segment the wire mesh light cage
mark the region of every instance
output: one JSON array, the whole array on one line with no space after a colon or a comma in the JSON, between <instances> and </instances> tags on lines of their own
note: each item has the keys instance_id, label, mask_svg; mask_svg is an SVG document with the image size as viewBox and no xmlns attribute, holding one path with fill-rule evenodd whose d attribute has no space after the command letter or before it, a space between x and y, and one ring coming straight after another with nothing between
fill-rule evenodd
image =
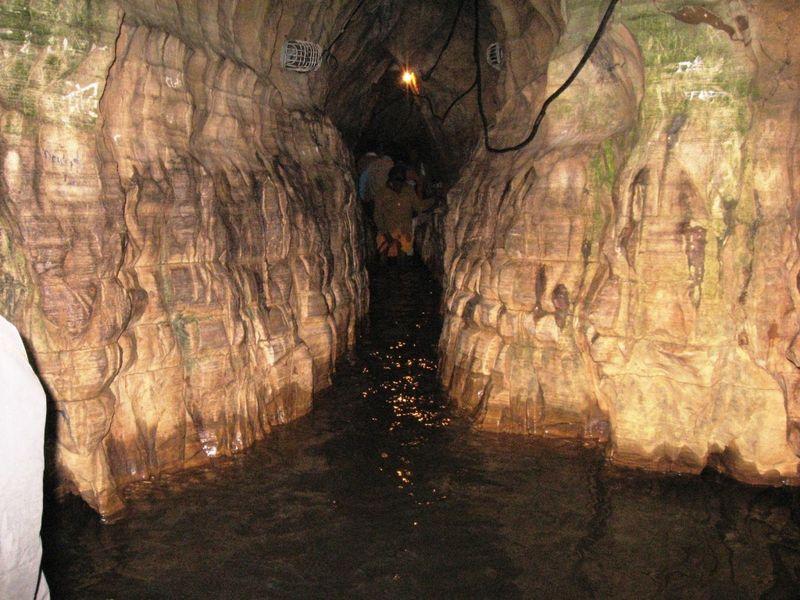
<instances>
[{"instance_id":1,"label":"wire mesh light cage","mask_svg":"<svg viewBox=\"0 0 800 600\"><path fill-rule=\"evenodd\" d=\"M497 41L488 46L486 56L487 61L490 66L496 70L500 71L501 70L504 57L504 52L502 47Z\"/></svg>"},{"instance_id":2,"label":"wire mesh light cage","mask_svg":"<svg viewBox=\"0 0 800 600\"><path fill-rule=\"evenodd\" d=\"M286 69L298 72L310 72L315 71L320 67L322 56L322 49L320 45L312 42L301 40L287 40L282 48L281 57L281 66Z\"/></svg>"}]
</instances>

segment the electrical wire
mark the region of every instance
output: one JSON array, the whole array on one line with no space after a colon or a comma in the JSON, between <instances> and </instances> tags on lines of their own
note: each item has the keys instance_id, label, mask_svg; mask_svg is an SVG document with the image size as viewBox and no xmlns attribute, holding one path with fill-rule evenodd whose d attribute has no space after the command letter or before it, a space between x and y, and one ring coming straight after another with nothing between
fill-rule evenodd
<instances>
[{"instance_id":1,"label":"electrical wire","mask_svg":"<svg viewBox=\"0 0 800 600\"><path fill-rule=\"evenodd\" d=\"M482 101L481 60L479 42L480 27L479 22L479 0L474 0L474 15L475 19L473 45L473 57L476 68L477 102L483 130L484 144L488 152L503 153L519 150L531 142L536 135L545 116L546 111L550 104L562 94L574 81L590 58L601 38L619 0L611 0L594 36L588 45L582 57L572 72L562 85L545 100L540 110L529 134L522 142L512 146L500 148L493 147L489 141L488 122Z\"/></svg>"},{"instance_id":2,"label":"electrical wire","mask_svg":"<svg viewBox=\"0 0 800 600\"><path fill-rule=\"evenodd\" d=\"M356 14L366 2L366 0L360 0L360 1L350 14L337 35L332 39L322 52L321 60L329 59L329 65L334 69L338 69L339 65L338 59L332 54L331 49L339 40L347 30ZM328 103L330 96L330 90L326 95L323 104L323 109L327 108Z\"/></svg>"},{"instance_id":3,"label":"electrical wire","mask_svg":"<svg viewBox=\"0 0 800 600\"><path fill-rule=\"evenodd\" d=\"M473 82L471 86L454 99L448 107L443 114L441 119L442 123L446 120L452 108L472 91L476 87L477 83L477 77Z\"/></svg>"},{"instance_id":4,"label":"electrical wire","mask_svg":"<svg viewBox=\"0 0 800 600\"><path fill-rule=\"evenodd\" d=\"M448 35L435 61L428 71L421 77L422 81L429 80L451 42L462 11L466 0L461 0L455 15ZM424 96L432 116L438 121L443 124L453 107L461 100L472 91L477 83L477 81L473 81L472 85L454 99L440 117L435 111L430 97Z\"/></svg>"},{"instance_id":5,"label":"electrical wire","mask_svg":"<svg viewBox=\"0 0 800 600\"><path fill-rule=\"evenodd\" d=\"M330 54L332 47L335 45L345 32L351 23L353 19L356 14L366 2L366 0L360 0L360 1L353 11L352 11L340 30L334 39L327 45L322 54L323 58Z\"/></svg>"},{"instance_id":6,"label":"electrical wire","mask_svg":"<svg viewBox=\"0 0 800 600\"><path fill-rule=\"evenodd\" d=\"M477 80L473 80L471 86L466 89L453 99L441 116L436 113L433 106L431 98L427 95L423 94L419 94L415 96L425 100L432 116L439 122L440 126L443 125L451 111L454 107L474 89L477 84Z\"/></svg>"},{"instance_id":7,"label":"electrical wire","mask_svg":"<svg viewBox=\"0 0 800 600\"><path fill-rule=\"evenodd\" d=\"M436 59L433 64L421 78L424 82L428 80L440 62L443 56L450 44L454 35L458 22L466 0L460 0L456 13L453 20L447 37ZM470 87L456 97L441 116L436 113L431 100L428 96L417 94L425 100L433 117L442 124L445 120L454 106L474 89L477 84L477 77ZM362 8L367 0L361 0L349 16L336 36L326 47L323 52L323 58L329 57L335 61L335 56L332 55L331 50L348 28L357 12Z\"/></svg>"},{"instance_id":8,"label":"electrical wire","mask_svg":"<svg viewBox=\"0 0 800 600\"><path fill-rule=\"evenodd\" d=\"M442 118L436 113L433 105L432 100L429 95L423 94L414 94L411 98L419 98L425 100L428 106L429 110L431 114L437 121L441 122Z\"/></svg>"},{"instance_id":9,"label":"electrical wire","mask_svg":"<svg viewBox=\"0 0 800 600\"><path fill-rule=\"evenodd\" d=\"M449 46L453 37L461 13L466 0L461 0L454 18L448 35L445 42L440 51L434 63L422 77L423 82L429 80L433 72L438 65L445 52Z\"/></svg>"}]
</instances>

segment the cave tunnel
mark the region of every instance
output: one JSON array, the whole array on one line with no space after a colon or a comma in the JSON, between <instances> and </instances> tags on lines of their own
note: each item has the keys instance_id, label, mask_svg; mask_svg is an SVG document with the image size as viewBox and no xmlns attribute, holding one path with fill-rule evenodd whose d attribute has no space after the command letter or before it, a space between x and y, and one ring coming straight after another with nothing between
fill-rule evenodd
<instances>
[{"instance_id":1,"label":"cave tunnel","mask_svg":"<svg viewBox=\"0 0 800 600\"><path fill-rule=\"evenodd\" d=\"M0 2L0 428L0 598L549 597L796 597L800 575L800 289L798 109L797 1L637 0L7 0ZM397 202L414 242L398 261L377 250L383 208ZM372 152L389 156L375 186L360 186ZM386 175L393 161L408 168L398 177Z\"/></svg>"}]
</instances>

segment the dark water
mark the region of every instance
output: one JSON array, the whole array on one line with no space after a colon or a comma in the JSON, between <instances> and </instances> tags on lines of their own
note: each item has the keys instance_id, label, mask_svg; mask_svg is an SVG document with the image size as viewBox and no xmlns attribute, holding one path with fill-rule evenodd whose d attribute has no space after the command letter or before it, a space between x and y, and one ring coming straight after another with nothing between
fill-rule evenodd
<instances>
[{"instance_id":1,"label":"dark water","mask_svg":"<svg viewBox=\"0 0 800 600\"><path fill-rule=\"evenodd\" d=\"M136 486L131 516L115 525L104 525L77 501L47 507L44 527L45 567L55 598L123 598L530 597L565 598L604 597L791 598L800 593L800 499L794 490L745 487L712 475L664 478L602 469L599 451L575 445L471 432L448 408L437 390L435 345L440 326L437 291L422 270L410 270L374 278L371 332L361 344L354 364L341 367L333 388L319 400L313 414L284 428L249 453L211 467Z\"/></svg>"}]
</instances>

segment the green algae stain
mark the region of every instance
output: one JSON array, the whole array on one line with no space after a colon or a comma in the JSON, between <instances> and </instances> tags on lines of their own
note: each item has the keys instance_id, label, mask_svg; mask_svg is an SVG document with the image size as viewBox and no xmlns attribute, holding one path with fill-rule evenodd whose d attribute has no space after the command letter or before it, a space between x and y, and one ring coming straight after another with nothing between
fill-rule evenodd
<instances>
[{"instance_id":1,"label":"green algae stain","mask_svg":"<svg viewBox=\"0 0 800 600\"><path fill-rule=\"evenodd\" d=\"M705 59L725 53L716 39L707 35L705 31L694 26L678 23L672 16L658 12L646 12L631 17L625 20L626 25L636 37L642 50L646 68L677 67L681 63L694 60L698 56Z\"/></svg>"},{"instance_id":2,"label":"green algae stain","mask_svg":"<svg viewBox=\"0 0 800 600\"><path fill-rule=\"evenodd\" d=\"M586 215L589 219L589 226L586 236L586 242L591 244L599 239L605 226L607 217L604 205L609 204L618 175L620 166L618 163L616 142L614 138L609 138L602 143L588 164L589 180L592 191L591 215Z\"/></svg>"},{"instance_id":3,"label":"green algae stain","mask_svg":"<svg viewBox=\"0 0 800 600\"><path fill-rule=\"evenodd\" d=\"M27 259L24 253L13 240L11 236L11 230L4 217L0 214L0 314L13 321L24 303L29 290Z\"/></svg>"},{"instance_id":4,"label":"green algae stain","mask_svg":"<svg viewBox=\"0 0 800 600\"><path fill-rule=\"evenodd\" d=\"M183 352L188 352L190 340L189 334L186 327L188 322L186 318L182 315L178 315L172 319L171 324L176 340Z\"/></svg>"},{"instance_id":5,"label":"green algae stain","mask_svg":"<svg viewBox=\"0 0 800 600\"><path fill-rule=\"evenodd\" d=\"M185 366L190 369L194 366L195 361L192 357L191 338L190 330L197 327L199 322L195 317L179 313L171 319L170 324L177 343L181 352Z\"/></svg>"},{"instance_id":6,"label":"green algae stain","mask_svg":"<svg viewBox=\"0 0 800 600\"><path fill-rule=\"evenodd\" d=\"M44 45L52 30L46 19L42 19L36 12L31 10L28 0L11 0L0 5L0 40L22 43L28 42L35 45Z\"/></svg>"},{"instance_id":7,"label":"green algae stain","mask_svg":"<svg viewBox=\"0 0 800 600\"><path fill-rule=\"evenodd\" d=\"M649 118L669 112L678 103L698 104L712 102L718 104L733 103L740 99L751 97L753 93L751 83L752 76L741 56L736 56L739 49L725 32L703 24L695 25L680 22L662 7L660 11L639 3L622 9L623 21L638 41L644 59L646 83L646 96L643 105L644 117Z\"/></svg>"},{"instance_id":8,"label":"green algae stain","mask_svg":"<svg viewBox=\"0 0 800 600\"><path fill-rule=\"evenodd\" d=\"M598 153L595 155L590 163L590 168L595 184L598 188L605 189L610 191L616 179L617 173L616 158L613 139L607 139L601 145Z\"/></svg>"},{"instance_id":9,"label":"green algae stain","mask_svg":"<svg viewBox=\"0 0 800 600\"><path fill-rule=\"evenodd\" d=\"M75 89L69 79L94 49L100 46L106 49L118 25L117 18L110 18L113 13L110 0L7 0L0 5L0 101L7 107L21 112L28 117L67 120L78 126L93 126L96 120L96 110L85 110L90 104L82 105L77 112L68 110L64 97ZM83 81L90 74L82 73Z\"/></svg>"}]
</instances>

